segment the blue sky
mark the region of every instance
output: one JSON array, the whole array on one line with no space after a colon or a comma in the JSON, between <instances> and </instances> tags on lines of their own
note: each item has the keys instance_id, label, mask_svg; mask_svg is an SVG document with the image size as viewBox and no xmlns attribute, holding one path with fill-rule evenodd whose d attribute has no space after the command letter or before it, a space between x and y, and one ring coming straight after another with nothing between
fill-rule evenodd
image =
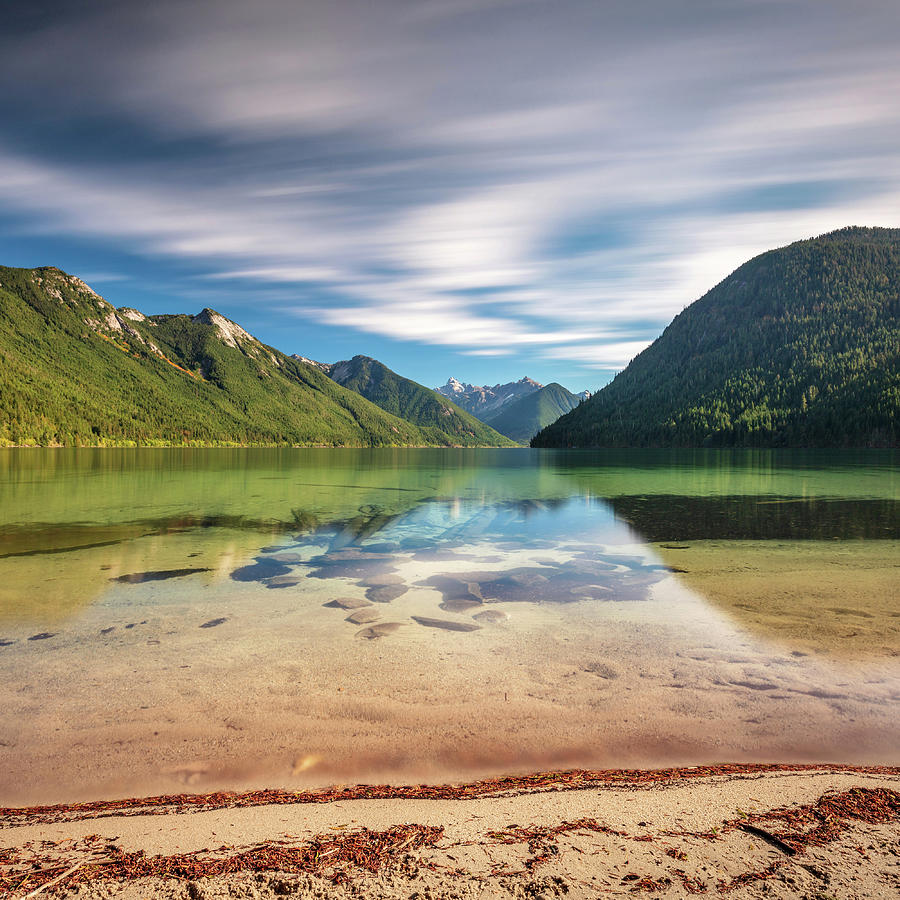
<instances>
[{"instance_id":1,"label":"blue sky","mask_svg":"<svg viewBox=\"0 0 900 900\"><path fill-rule=\"evenodd\" d=\"M362 352L431 387L454 377L489 385L528 376L577 390L599 387L659 334L672 317L748 258L767 249L850 224L900 226L900 4L893 0L549 0L241 0L59 3L34 0L5 6L0 48L0 264L32 267L51 263L82 277L110 301L155 313L216 308L283 351L332 362Z\"/></svg>"}]
</instances>

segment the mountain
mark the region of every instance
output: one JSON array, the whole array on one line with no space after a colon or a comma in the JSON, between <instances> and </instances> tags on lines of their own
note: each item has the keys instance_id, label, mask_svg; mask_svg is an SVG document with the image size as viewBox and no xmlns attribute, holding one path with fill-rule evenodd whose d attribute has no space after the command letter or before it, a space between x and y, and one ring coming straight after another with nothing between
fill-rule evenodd
<instances>
[{"instance_id":1,"label":"mountain","mask_svg":"<svg viewBox=\"0 0 900 900\"><path fill-rule=\"evenodd\" d=\"M897 446L900 405L900 229L851 227L765 253L747 262L676 317L659 338L602 390L538 434L531 443L534 447L739 446Z\"/></svg>"},{"instance_id":2,"label":"mountain","mask_svg":"<svg viewBox=\"0 0 900 900\"><path fill-rule=\"evenodd\" d=\"M432 426L422 428L393 415L333 381L325 373L261 343L241 327L210 308L197 315L145 315L131 308L116 309L77 278L56 268L18 269L0 267L0 445L127 445L262 444L357 446L421 445L446 446L468 442Z\"/></svg>"},{"instance_id":3,"label":"mountain","mask_svg":"<svg viewBox=\"0 0 900 900\"><path fill-rule=\"evenodd\" d=\"M291 354L291 358L316 368L322 371L326 374L329 374L331 368L330 364L325 363L313 360L298 354Z\"/></svg>"},{"instance_id":4,"label":"mountain","mask_svg":"<svg viewBox=\"0 0 900 900\"><path fill-rule=\"evenodd\" d=\"M485 422L501 411L503 407L542 388L541 384L526 377L516 382L494 385L493 387L464 384L451 377L446 384L435 389L438 393L451 400L459 407Z\"/></svg>"},{"instance_id":5,"label":"mountain","mask_svg":"<svg viewBox=\"0 0 900 900\"><path fill-rule=\"evenodd\" d=\"M499 413L489 419L491 427L518 442L526 443L543 428L579 405L582 399L580 395L573 394L557 383L551 383L512 402L501 409Z\"/></svg>"},{"instance_id":6,"label":"mountain","mask_svg":"<svg viewBox=\"0 0 900 900\"><path fill-rule=\"evenodd\" d=\"M311 363L315 365L324 366L329 376L339 384L356 392L383 409L418 426L435 428L450 436L458 443L467 445L494 446L512 446L513 442L434 391L397 374L378 361L359 354L350 360L331 364ZM531 433L523 439L531 438Z\"/></svg>"}]
</instances>

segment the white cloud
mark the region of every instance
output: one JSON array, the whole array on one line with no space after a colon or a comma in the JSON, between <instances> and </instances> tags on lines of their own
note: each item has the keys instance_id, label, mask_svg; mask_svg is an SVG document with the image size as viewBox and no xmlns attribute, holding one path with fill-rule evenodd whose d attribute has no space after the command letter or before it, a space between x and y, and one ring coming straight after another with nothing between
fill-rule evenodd
<instances>
[{"instance_id":1,"label":"white cloud","mask_svg":"<svg viewBox=\"0 0 900 900\"><path fill-rule=\"evenodd\" d=\"M460 351L462 355L480 357L501 357L513 355L515 351L511 348L503 348L494 347L490 348L469 349Z\"/></svg>"},{"instance_id":2,"label":"white cloud","mask_svg":"<svg viewBox=\"0 0 900 900\"><path fill-rule=\"evenodd\" d=\"M207 280L255 280L279 283L316 282L334 282L342 280L342 273L337 269L332 267L309 265L305 266L274 266L238 269L206 273L201 277Z\"/></svg>"},{"instance_id":3,"label":"white cloud","mask_svg":"<svg viewBox=\"0 0 900 900\"><path fill-rule=\"evenodd\" d=\"M579 345L563 348L550 348L541 352L542 357L548 359L565 360L582 364L586 368L605 370L624 368L629 362L652 342L647 340L608 342L590 345Z\"/></svg>"},{"instance_id":4,"label":"white cloud","mask_svg":"<svg viewBox=\"0 0 900 900\"><path fill-rule=\"evenodd\" d=\"M341 0L161 3L123 8L118 30L99 45L100 22L90 14L0 44L0 66L32 90L44 117L52 100L74 117L84 108L122 121L165 151L155 163L149 153L108 166L106 160L43 158L0 147L0 202L21 214L19 229L93 237L158 258L188 260L216 286L235 279L287 285L298 294L293 314L374 334L493 355L534 348L542 357L615 369L678 312L750 256L775 246L848 224L900 225L900 120L897 4L867 0L822 14L818 1L774 2L629 3L445 0L348 6ZM175 137L208 149L170 159ZM311 296L310 282L329 290Z\"/></svg>"}]
</instances>

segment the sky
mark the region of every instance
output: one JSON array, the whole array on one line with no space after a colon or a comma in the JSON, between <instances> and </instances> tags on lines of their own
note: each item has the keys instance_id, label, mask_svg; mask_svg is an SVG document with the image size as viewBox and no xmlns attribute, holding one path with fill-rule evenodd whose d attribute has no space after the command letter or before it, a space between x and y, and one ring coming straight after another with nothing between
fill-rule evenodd
<instances>
[{"instance_id":1,"label":"sky","mask_svg":"<svg viewBox=\"0 0 900 900\"><path fill-rule=\"evenodd\" d=\"M760 252L848 225L900 226L900 3L893 0L316 0L71 0L4 3L0 61L0 265L54 265L82 277L112 303L154 314L216 308L277 349L329 362L363 353L432 388L447 378L489 385L528 377L576 390L599 388L659 334L673 317L745 261Z\"/></svg>"}]
</instances>

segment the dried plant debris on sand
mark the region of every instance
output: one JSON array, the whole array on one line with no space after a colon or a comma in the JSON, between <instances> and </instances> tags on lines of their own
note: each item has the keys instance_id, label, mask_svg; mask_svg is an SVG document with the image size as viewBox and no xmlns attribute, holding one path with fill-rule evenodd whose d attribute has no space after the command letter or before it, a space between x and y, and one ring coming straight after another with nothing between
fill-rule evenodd
<instances>
[{"instance_id":1,"label":"dried plant debris on sand","mask_svg":"<svg viewBox=\"0 0 900 900\"><path fill-rule=\"evenodd\" d=\"M486 808L467 804L445 826L432 822L370 827L339 825L304 839L284 834L251 845L152 855L124 848L116 839L93 834L57 841L34 841L0 851L0 891L21 898L41 892L89 897L213 898L221 896L274 897L295 892L298 896L375 898L558 897L583 898L648 893L679 897L703 894L736 897L874 898L897 896L900 849L900 793L890 788L860 786L826 792L812 801L720 818L714 827L678 830L642 820L626 825L592 816L491 828L478 826ZM766 778L780 780L767 788L773 798L782 795L784 779L822 778L828 767L721 767L704 767L704 782L697 782L691 770L668 770L662 779L655 772L620 774L617 791L658 788L646 804L648 819L660 816L659 793L685 786L707 792L704 802L713 809L721 801L722 774L729 783L743 782L739 792L752 798ZM898 769L832 767L844 778L886 778L896 784ZM484 796L485 782L432 790L460 799ZM509 793L488 801L508 811L542 811L532 804L509 805ZM551 783L530 776L525 793L545 793ZM142 815L154 813L154 799L177 805L177 797L142 800ZM582 803L599 795L582 785ZM400 802L388 808L400 818L406 810ZM270 791L267 802L279 802ZM227 795L249 801L249 795Z\"/></svg>"},{"instance_id":2,"label":"dried plant debris on sand","mask_svg":"<svg viewBox=\"0 0 900 900\"><path fill-rule=\"evenodd\" d=\"M790 764L737 763L649 769L612 769L596 770L576 769L499 777L457 784L381 785L363 784L312 790L267 789L239 792L190 793L23 807L0 807L0 824L48 823L98 818L110 815L176 814L190 811L359 800L390 800L397 799L458 800L519 795L545 791L558 792L616 785L634 788L656 784L680 783L716 777L756 777L767 774L812 773L816 772L853 773L900 778L900 766L863 766L832 764ZM405 623L383 623L398 628Z\"/></svg>"},{"instance_id":3,"label":"dried plant debris on sand","mask_svg":"<svg viewBox=\"0 0 900 900\"><path fill-rule=\"evenodd\" d=\"M377 874L382 867L394 865L405 855L435 843L444 831L440 827L406 824L375 832L365 828L343 834L318 836L309 842L294 846L286 840L269 841L238 850L224 846L216 850L163 856L146 856L142 851L128 852L96 835L66 847L69 857L65 862L42 856L31 848L23 851L7 850L0 852L0 892L31 892L64 876L68 887L91 881L121 881L152 877L168 877L195 880L250 871L255 872L309 873L323 876L335 884L345 881L354 868ZM82 857L73 867L66 865L74 856Z\"/></svg>"}]
</instances>

